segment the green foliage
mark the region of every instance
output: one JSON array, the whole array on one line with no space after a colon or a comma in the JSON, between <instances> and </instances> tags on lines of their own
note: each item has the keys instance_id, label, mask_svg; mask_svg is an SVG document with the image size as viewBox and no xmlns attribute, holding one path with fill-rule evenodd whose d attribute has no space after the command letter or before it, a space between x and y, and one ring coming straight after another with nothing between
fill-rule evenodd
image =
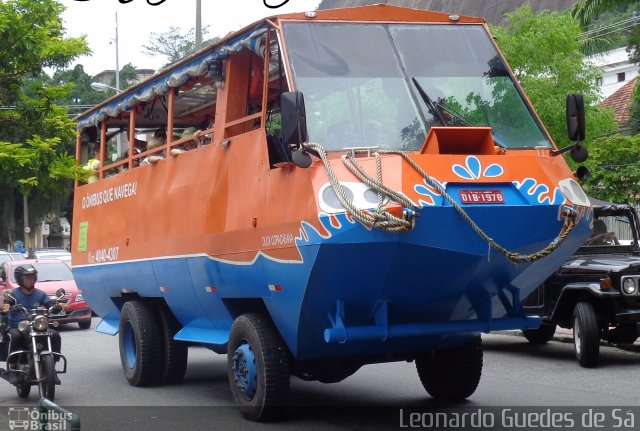
<instances>
[{"instance_id":1,"label":"green foliage","mask_svg":"<svg viewBox=\"0 0 640 431\"><path fill-rule=\"evenodd\" d=\"M507 14L507 25L493 29L498 45L504 54L542 121L556 143L560 147L571 144L566 135L565 106L566 94L577 93L583 94L585 101L587 128L587 146L592 137L602 135L617 129L612 112L599 110L596 105L599 97L595 82L600 73L599 69L586 64L577 39L581 29L568 13L553 13L545 11L535 15L530 5L526 4L513 13Z\"/></svg>"},{"instance_id":2,"label":"green foliage","mask_svg":"<svg viewBox=\"0 0 640 431\"><path fill-rule=\"evenodd\" d=\"M640 26L636 26L630 30L627 41L627 51L629 55L629 61L635 63L640 63Z\"/></svg>"},{"instance_id":3,"label":"green foliage","mask_svg":"<svg viewBox=\"0 0 640 431\"><path fill-rule=\"evenodd\" d=\"M120 81L120 89L126 89L132 86L136 81L138 73L136 68L131 63L127 63L120 71L119 75ZM115 86L115 75L112 82Z\"/></svg>"},{"instance_id":4,"label":"green foliage","mask_svg":"<svg viewBox=\"0 0 640 431\"><path fill-rule=\"evenodd\" d=\"M634 89L633 97L631 103L629 107L629 111L630 117L627 125L634 134L640 131L640 81L636 81L636 85Z\"/></svg>"},{"instance_id":5,"label":"green foliage","mask_svg":"<svg viewBox=\"0 0 640 431\"><path fill-rule=\"evenodd\" d=\"M637 0L578 0L571 11L572 16L576 19L581 26L585 27L602 13L606 11L627 5L637 3Z\"/></svg>"},{"instance_id":6,"label":"green foliage","mask_svg":"<svg viewBox=\"0 0 640 431\"><path fill-rule=\"evenodd\" d=\"M75 128L65 109L55 103L66 97L73 88L68 82L58 85L49 81L43 72L44 68L64 68L78 56L89 52L85 38L66 38L60 16L64 8L56 0L6 0L0 3L0 105L13 108L0 111L0 198L3 202L0 223L0 248L13 241L18 225L17 221L22 215L22 195L30 197L29 205L41 210L32 211L30 218L32 225L40 221L45 213L53 210L70 195L70 180L77 176L82 175L69 151L74 148Z\"/></svg>"},{"instance_id":7,"label":"green foliage","mask_svg":"<svg viewBox=\"0 0 640 431\"><path fill-rule=\"evenodd\" d=\"M587 193L591 196L601 199L616 202L628 202L636 204L640 203L640 155L640 135L628 136L616 134L596 142L591 146L589 158L585 164L589 169L590 175L587 181L583 184Z\"/></svg>"},{"instance_id":8,"label":"green foliage","mask_svg":"<svg viewBox=\"0 0 640 431\"><path fill-rule=\"evenodd\" d=\"M143 46L143 51L150 56L154 56L161 55L167 57L168 61L163 67L166 67L195 52L195 28L192 28L183 34L179 27L170 26L167 31L160 33L151 32L149 36L149 44ZM202 47L220 40L218 36L202 42ZM208 32L208 26L201 29L204 37Z\"/></svg>"},{"instance_id":9,"label":"green foliage","mask_svg":"<svg viewBox=\"0 0 640 431\"><path fill-rule=\"evenodd\" d=\"M64 92L60 96L55 99L55 103L62 105L94 105L100 103L106 99L106 95L91 89L90 84L95 81L94 77L86 73L82 65L77 65L72 69L58 69L48 81L48 84L63 88Z\"/></svg>"},{"instance_id":10,"label":"green foliage","mask_svg":"<svg viewBox=\"0 0 640 431\"><path fill-rule=\"evenodd\" d=\"M89 52L84 38L63 38L64 29L59 17L64 8L58 2L51 0L34 1L30 0L8 0L0 3L0 50L3 54L0 58L0 100L5 101L15 98L20 89L22 78L26 76L39 74L43 67L64 67L78 55Z\"/></svg>"},{"instance_id":11,"label":"green foliage","mask_svg":"<svg viewBox=\"0 0 640 431\"><path fill-rule=\"evenodd\" d=\"M584 30L579 39L583 52L590 55L626 46L628 45L630 32L638 23L638 19L637 15L640 10L640 1L636 0L619 2L604 9L598 10L596 14L588 19L582 26Z\"/></svg>"}]
</instances>

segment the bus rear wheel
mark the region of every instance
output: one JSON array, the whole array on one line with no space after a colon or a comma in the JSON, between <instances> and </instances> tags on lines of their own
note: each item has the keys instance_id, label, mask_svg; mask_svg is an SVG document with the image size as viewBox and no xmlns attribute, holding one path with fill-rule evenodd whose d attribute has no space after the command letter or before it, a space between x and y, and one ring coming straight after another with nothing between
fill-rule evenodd
<instances>
[{"instance_id":1,"label":"bus rear wheel","mask_svg":"<svg viewBox=\"0 0 640 431\"><path fill-rule=\"evenodd\" d=\"M276 419L282 414L287 402L290 383L289 356L287 348L272 322L263 316L256 314L245 314L236 318L231 329L228 347L227 360L227 368L229 381L232 394L243 416L249 420L264 421Z\"/></svg>"},{"instance_id":2,"label":"bus rear wheel","mask_svg":"<svg viewBox=\"0 0 640 431\"><path fill-rule=\"evenodd\" d=\"M483 350L481 337L477 336L470 342L460 347L434 350L425 353L416 359L416 366L422 385L429 394L438 401L449 402L457 402L462 401L472 395L475 391L481 378L483 362Z\"/></svg>"},{"instance_id":3,"label":"bus rear wheel","mask_svg":"<svg viewBox=\"0 0 640 431\"><path fill-rule=\"evenodd\" d=\"M121 313L119 328L119 342L121 362L125 376L129 383L134 386L148 386L158 383L160 375L161 341L156 315L151 305L140 301L131 301L124 304Z\"/></svg>"},{"instance_id":4,"label":"bus rear wheel","mask_svg":"<svg viewBox=\"0 0 640 431\"><path fill-rule=\"evenodd\" d=\"M162 330L161 335L162 342L161 347L161 359L160 382L167 384L175 384L181 382L185 376L188 359L188 344L174 340L175 334L182 328L180 324L165 304L158 304L157 309L158 317L161 323Z\"/></svg>"}]
</instances>

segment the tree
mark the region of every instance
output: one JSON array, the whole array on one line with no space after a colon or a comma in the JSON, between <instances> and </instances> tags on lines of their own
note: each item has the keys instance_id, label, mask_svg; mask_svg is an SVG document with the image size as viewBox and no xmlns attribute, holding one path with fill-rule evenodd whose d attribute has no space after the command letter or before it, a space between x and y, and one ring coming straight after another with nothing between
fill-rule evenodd
<instances>
[{"instance_id":1,"label":"tree","mask_svg":"<svg viewBox=\"0 0 640 431\"><path fill-rule=\"evenodd\" d=\"M31 211L30 221L40 220L70 193L69 181L82 173L75 165L75 158L64 150L64 144L72 143L75 138L75 128L72 120L67 117L66 110L54 103L70 92L69 87L45 84L44 68L63 68L78 56L89 52L85 38L65 38L60 15L65 8L55 0L5 0L0 3L0 66L0 105L11 108L0 111L0 199L2 203L0 222L0 245L13 242L19 219L22 215L21 205L23 197L28 197Z\"/></svg>"},{"instance_id":2,"label":"tree","mask_svg":"<svg viewBox=\"0 0 640 431\"><path fill-rule=\"evenodd\" d=\"M632 4L637 2L637 0L578 0L571 10L572 15L582 27L585 27L601 13L610 9L624 5Z\"/></svg>"},{"instance_id":3,"label":"tree","mask_svg":"<svg viewBox=\"0 0 640 431\"><path fill-rule=\"evenodd\" d=\"M536 111L557 145L561 147L571 144L566 135L565 106L566 95L570 93L580 93L584 95L587 121L587 143L595 136L601 135L617 129L612 112L599 110L596 105L599 97L596 85L596 79L600 74L598 69L585 63L577 39L581 29L568 13L544 12L534 14L530 5L526 4L512 13L507 14L507 25L492 29L498 44L532 103Z\"/></svg>"},{"instance_id":4,"label":"tree","mask_svg":"<svg viewBox=\"0 0 640 431\"><path fill-rule=\"evenodd\" d=\"M628 46L629 44L630 34L638 23L638 12L640 12L640 2L637 0L634 2L622 2L618 5L612 7L602 11L582 25L583 31L579 39L582 51L587 55L591 55L618 48Z\"/></svg>"},{"instance_id":5,"label":"tree","mask_svg":"<svg viewBox=\"0 0 640 431\"><path fill-rule=\"evenodd\" d=\"M70 114L78 114L85 110L88 106L92 106L100 103L108 97L105 93L97 92L90 87L91 83L95 81L94 77L86 73L83 66L78 64L72 69L62 69L56 70L51 78L47 80L48 84L63 87L67 92L61 98L54 101L56 104L69 107ZM74 106L79 106L79 108L74 108Z\"/></svg>"},{"instance_id":6,"label":"tree","mask_svg":"<svg viewBox=\"0 0 640 431\"><path fill-rule=\"evenodd\" d=\"M634 204L640 203L640 155L640 135L628 136L617 134L600 140L590 148L590 157L585 163L591 174L583 185L590 196L601 199L614 202L628 202Z\"/></svg>"},{"instance_id":7,"label":"tree","mask_svg":"<svg viewBox=\"0 0 640 431\"><path fill-rule=\"evenodd\" d=\"M136 83L137 81L138 72L136 68L131 63L127 63L127 64L123 66L119 73L120 81L120 86L123 90L130 87ZM115 85L115 75L113 81L113 85Z\"/></svg>"},{"instance_id":8,"label":"tree","mask_svg":"<svg viewBox=\"0 0 640 431\"><path fill-rule=\"evenodd\" d=\"M167 31L160 33L152 32L149 36L150 44L143 46L143 52L152 56L161 55L167 57L168 61L163 67L168 66L189 55L195 52L195 29L192 28L182 35L180 27L171 26ZM203 42L203 46L213 43L219 40L218 36ZM208 33L208 26L202 29L203 36Z\"/></svg>"}]
</instances>

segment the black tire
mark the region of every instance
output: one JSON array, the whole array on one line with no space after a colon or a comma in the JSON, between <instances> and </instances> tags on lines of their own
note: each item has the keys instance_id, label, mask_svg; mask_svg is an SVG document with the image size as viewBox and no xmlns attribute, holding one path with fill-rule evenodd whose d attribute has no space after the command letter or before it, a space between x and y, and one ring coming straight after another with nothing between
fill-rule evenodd
<instances>
[{"instance_id":1,"label":"black tire","mask_svg":"<svg viewBox=\"0 0 640 431\"><path fill-rule=\"evenodd\" d=\"M140 301L131 301L124 304L121 312L119 328L119 342L121 362L124 374L128 382L134 386L150 386L158 383L160 378L161 340L156 314L152 306Z\"/></svg>"},{"instance_id":2,"label":"black tire","mask_svg":"<svg viewBox=\"0 0 640 431\"><path fill-rule=\"evenodd\" d=\"M79 321L78 320L78 325L80 329L85 330L90 328L92 323L91 318L88 319Z\"/></svg>"},{"instance_id":3,"label":"black tire","mask_svg":"<svg viewBox=\"0 0 640 431\"><path fill-rule=\"evenodd\" d=\"M276 419L282 414L287 402L290 383L290 377L288 351L284 342L269 319L257 314L247 314L237 317L231 329L227 357L227 370L232 394L243 416L249 420L258 421L264 421Z\"/></svg>"},{"instance_id":4,"label":"black tire","mask_svg":"<svg viewBox=\"0 0 640 431\"><path fill-rule=\"evenodd\" d=\"M535 329L528 329L522 331L525 338L532 344L540 345L549 342L553 337L555 333L556 329L556 324L547 324L543 323L539 328Z\"/></svg>"},{"instance_id":5,"label":"black tire","mask_svg":"<svg viewBox=\"0 0 640 431\"><path fill-rule=\"evenodd\" d=\"M574 309L573 320L574 350L579 363L584 367L594 367L598 365L600 341L601 336L596 314L592 305L586 302L579 302Z\"/></svg>"},{"instance_id":6,"label":"black tire","mask_svg":"<svg viewBox=\"0 0 640 431\"><path fill-rule=\"evenodd\" d=\"M162 340L161 349L161 359L160 382L168 384L175 384L181 382L185 376L188 359L188 344L174 340L174 336L181 328L180 324L169 310L162 304L158 304L157 309L158 316L162 326L161 336Z\"/></svg>"},{"instance_id":7,"label":"black tire","mask_svg":"<svg viewBox=\"0 0 640 431\"><path fill-rule=\"evenodd\" d=\"M39 389L41 398L45 398L53 402L55 397L55 390L56 386L55 382L56 376L55 364L53 356L49 354L40 357L40 376Z\"/></svg>"},{"instance_id":8,"label":"black tire","mask_svg":"<svg viewBox=\"0 0 640 431\"><path fill-rule=\"evenodd\" d=\"M17 385L16 384L17 395L21 398L26 399L29 397L31 389L31 384L29 383L22 383Z\"/></svg>"},{"instance_id":9,"label":"black tire","mask_svg":"<svg viewBox=\"0 0 640 431\"><path fill-rule=\"evenodd\" d=\"M434 350L416 358L416 366L421 383L427 392L438 401L447 402L457 402L462 401L472 395L475 391L481 378L483 362L483 350L481 337L477 336L470 342L462 347Z\"/></svg>"}]
</instances>

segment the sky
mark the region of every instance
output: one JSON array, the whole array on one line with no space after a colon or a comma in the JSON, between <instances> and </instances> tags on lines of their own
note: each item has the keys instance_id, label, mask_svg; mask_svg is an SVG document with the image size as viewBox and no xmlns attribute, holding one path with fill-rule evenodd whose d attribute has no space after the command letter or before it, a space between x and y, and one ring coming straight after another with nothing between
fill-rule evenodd
<instances>
[{"instance_id":1,"label":"sky","mask_svg":"<svg viewBox=\"0 0 640 431\"><path fill-rule=\"evenodd\" d=\"M155 58L143 53L142 46L148 44L150 33L162 33L172 26L180 27L183 33L195 26L196 0L131 0L124 4L117 0L57 0L68 9L62 14L67 36L76 37L85 34L93 55L80 57L74 64L82 64L86 73L96 75L105 69L115 70L116 60L115 36L116 28L116 12L118 16L118 56L120 68L131 62L135 68L157 69L168 61L163 55ZM272 6L282 4L284 0L201 0L202 13L201 15L202 27L209 26L209 32L205 38L225 35L231 31L235 31L264 17L283 13L302 12L316 9L321 0L290 0L277 9L268 8L265 3Z\"/></svg>"}]
</instances>

